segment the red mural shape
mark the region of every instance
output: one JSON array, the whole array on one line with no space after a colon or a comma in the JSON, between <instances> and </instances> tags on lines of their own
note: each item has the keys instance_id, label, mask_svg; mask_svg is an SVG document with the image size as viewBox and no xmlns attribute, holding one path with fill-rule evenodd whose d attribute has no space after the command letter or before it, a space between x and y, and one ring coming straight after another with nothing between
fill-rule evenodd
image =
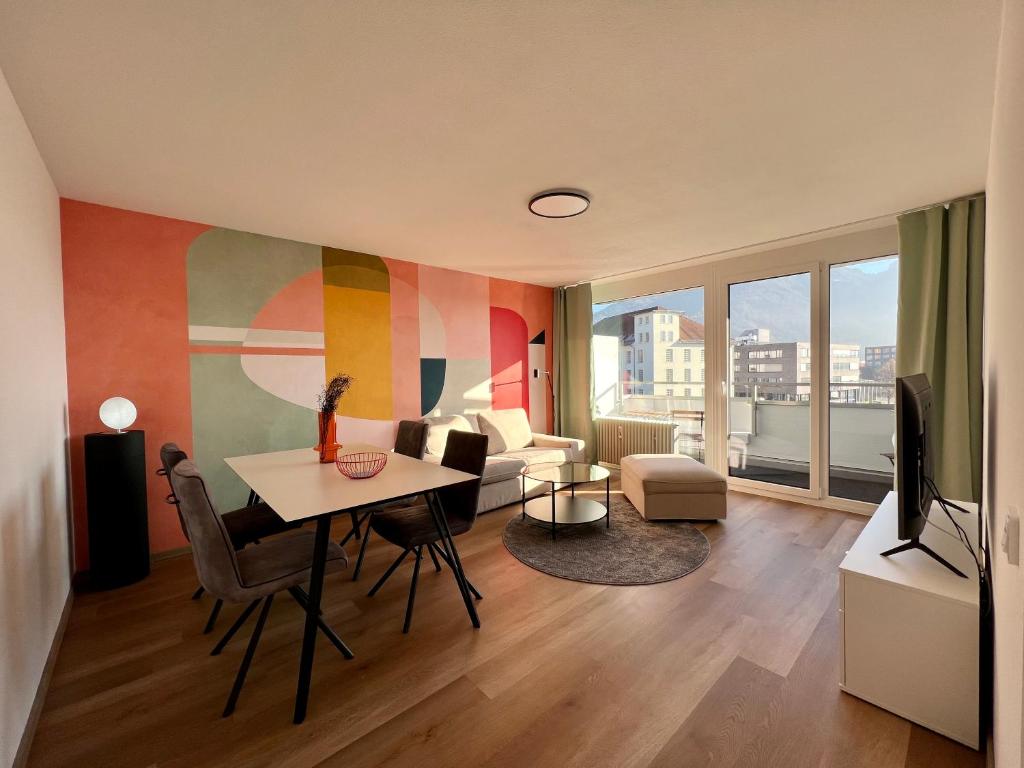
<instances>
[{"instance_id":1,"label":"red mural shape","mask_svg":"<svg viewBox=\"0 0 1024 768\"><path fill-rule=\"evenodd\" d=\"M492 407L496 409L523 408L529 413L528 331L526 322L522 316L513 310L491 306L490 311L490 330L492 397Z\"/></svg>"}]
</instances>

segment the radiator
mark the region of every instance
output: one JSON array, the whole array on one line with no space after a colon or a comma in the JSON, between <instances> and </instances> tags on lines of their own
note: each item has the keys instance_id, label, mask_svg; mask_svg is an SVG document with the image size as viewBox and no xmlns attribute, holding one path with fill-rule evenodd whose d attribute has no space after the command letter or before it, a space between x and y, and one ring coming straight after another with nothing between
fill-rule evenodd
<instances>
[{"instance_id":1,"label":"radiator","mask_svg":"<svg viewBox=\"0 0 1024 768\"><path fill-rule=\"evenodd\" d=\"M670 421L599 417L595 420L597 437L598 461L618 466L623 456L642 453L674 453L674 433L677 425Z\"/></svg>"}]
</instances>

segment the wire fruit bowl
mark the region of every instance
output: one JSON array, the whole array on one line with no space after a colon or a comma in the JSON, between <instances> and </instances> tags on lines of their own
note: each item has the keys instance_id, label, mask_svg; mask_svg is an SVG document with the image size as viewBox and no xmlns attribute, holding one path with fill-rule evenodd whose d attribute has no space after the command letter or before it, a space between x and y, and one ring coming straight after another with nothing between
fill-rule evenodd
<instances>
[{"instance_id":1,"label":"wire fruit bowl","mask_svg":"<svg viewBox=\"0 0 1024 768\"><path fill-rule=\"evenodd\" d=\"M351 479L365 479L373 477L382 471L387 461L387 454L382 452L360 452L337 456L335 464L340 473Z\"/></svg>"}]
</instances>

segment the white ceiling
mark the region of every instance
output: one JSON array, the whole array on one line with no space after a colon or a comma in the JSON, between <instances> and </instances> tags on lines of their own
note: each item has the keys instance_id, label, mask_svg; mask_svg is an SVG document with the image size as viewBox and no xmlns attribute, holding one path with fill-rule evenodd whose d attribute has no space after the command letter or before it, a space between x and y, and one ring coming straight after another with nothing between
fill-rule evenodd
<instances>
[{"instance_id":1,"label":"white ceiling","mask_svg":"<svg viewBox=\"0 0 1024 768\"><path fill-rule=\"evenodd\" d=\"M999 0L811 0L670 2L533 0L515 3L462 1L132 0L0 0L0 63L62 196L504 277L555 285L688 258L895 212L979 190L985 179L1000 6ZM568 220L544 220L528 214L531 194L562 185L587 190L594 201L587 214Z\"/></svg>"}]
</instances>

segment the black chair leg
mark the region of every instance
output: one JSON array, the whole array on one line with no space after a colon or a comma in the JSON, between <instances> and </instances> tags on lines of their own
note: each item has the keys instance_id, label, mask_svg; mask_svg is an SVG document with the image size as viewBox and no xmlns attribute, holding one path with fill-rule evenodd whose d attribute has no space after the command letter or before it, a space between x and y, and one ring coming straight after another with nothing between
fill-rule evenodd
<instances>
[{"instance_id":1,"label":"black chair leg","mask_svg":"<svg viewBox=\"0 0 1024 768\"><path fill-rule=\"evenodd\" d=\"M416 556L410 589L403 629L403 633L407 634L410 628L414 605L419 571L422 559L422 545L415 549Z\"/></svg>"},{"instance_id":2,"label":"black chair leg","mask_svg":"<svg viewBox=\"0 0 1024 768\"><path fill-rule=\"evenodd\" d=\"M353 573L352 580L354 581L358 580L361 570L366 550L370 537L372 529L368 524L360 547L360 548L357 560Z\"/></svg>"},{"instance_id":3,"label":"black chair leg","mask_svg":"<svg viewBox=\"0 0 1024 768\"><path fill-rule=\"evenodd\" d=\"M320 630L342 654L346 659L350 660L354 658L354 654L328 624L321 618L322 614L322 609L317 619L317 625ZM307 605L308 595L299 587L291 587L288 591L300 606L305 610Z\"/></svg>"},{"instance_id":4,"label":"black chair leg","mask_svg":"<svg viewBox=\"0 0 1024 768\"><path fill-rule=\"evenodd\" d=\"M205 592L204 587L199 586L190 599L194 600L198 600Z\"/></svg>"},{"instance_id":5,"label":"black chair leg","mask_svg":"<svg viewBox=\"0 0 1024 768\"><path fill-rule=\"evenodd\" d=\"M349 532L343 537L339 543L343 548L349 540L354 537L358 540L360 537L361 528L373 512L368 512L361 518L358 517L356 511L350 511L352 526Z\"/></svg>"},{"instance_id":6,"label":"black chair leg","mask_svg":"<svg viewBox=\"0 0 1024 768\"><path fill-rule=\"evenodd\" d=\"M212 609L207 622L203 630L203 634L209 634L213 630L220 611L223 605L223 600L217 599Z\"/></svg>"},{"instance_id":7,"label":"black chair leg","mask_svg":"<svg viewBox=\"0 0 1024 768\"><path fill-rule=\"evenodd\" d=\"M437 554L451 567L453 567L451 561L446 551L440 545L432 544L429 546L433 547ZM477 600L483 600L482 596L466 577L465 582L470 592L474 595Z\"/></svg>"},{"instance_id":8,"label":"black chair leg","mask_svg":"<svg viewBox=\"0 0 1024 768\"><path fill-rule=\"evenodd\" d=\"M275 595L270 595L264 599L264 603L252 634L222 716L229 717L233 712L250 666Z\"/></svg>"},{"instance_id":9,"label":"black chair leg","mask_svg":"<svg viewBox=\"0 0 1024 768\"><path fill-rule=\"evenodd\" d=\"M404 560L411 550L407 549L406 548L392 564L370 591L367 596L374 596L376 593Z\"/></svg>"},{"instance_id":10,"label":"black chair leg","mask_svg":"<svg viewBox=\"0 0 1024 768\"><path fill-rule=\"evenodd\" d=\"M440 572L442 569L437 557L434 551L433 545L428 545L428 552L435 568L435 572Z\"/></svg>"},{"instance_id":11,"label":"black chair leg","mask_svg":"<svg viewBox=\"0 0 1024 768\"><path fill-rule=\"evenodd\" d=\"M251 614L255 609L260 601L256 600L250 603L244 610L211 652L212 656L220 655L223 649L246 621Z\"/></svg>"}]
</instances>

